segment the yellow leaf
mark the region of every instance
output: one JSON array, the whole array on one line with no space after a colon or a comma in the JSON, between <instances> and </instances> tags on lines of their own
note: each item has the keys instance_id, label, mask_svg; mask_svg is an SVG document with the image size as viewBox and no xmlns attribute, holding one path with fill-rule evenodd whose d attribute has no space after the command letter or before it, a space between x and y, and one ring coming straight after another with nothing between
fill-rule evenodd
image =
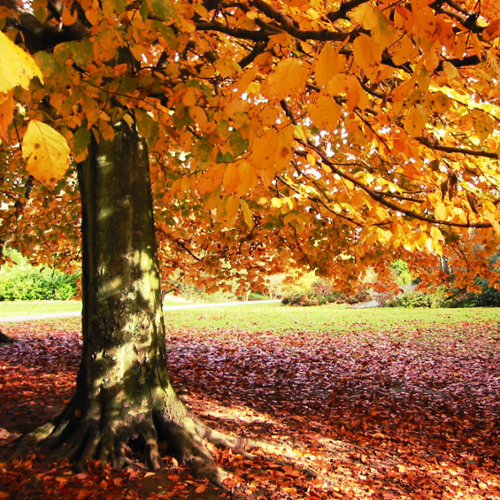
<instances>
[{"instance_id":1,"label":"yellow leaf","mask_svg":"<svg viewBox=\"0 0 500 500\"><path fill-rule=\"evenodd\" d=\"M408 61L411 61L414 53L416 52L412 39L408 36L404 36L395 46L393 50L394 53L393 58L394 64L401 65Z\"/></svg>"},{"instance_id":2,"label":"yellow leaf","mask_svg":"<svg viewBox=\"0 0 500 500\"><path fill-rule=\"evenodd\" d=\"M494 212L489 210L484 210L483 215L492 225L492 226L497 234L500 234L500 225L494 214ZM494 207L493 206L493 210L496 211Z\"/></svg>"},{"instance_id":3,"label":"yellow leaf","mask_svg":"<svg viewBox=\"0 0 500 500\"><path fill-rule=\"evenodd\" d=\"M226 78L242 72L241 67L233 59L229 58L219 58L215 63L215 68L223 78Z\"/></svg>"},{"instance_id":4,"label":"yellow leaf","mask_svg":"<svg viewBox=\"0 0 500 500\"><path fill-rule=\"evenodd\" d=\"M137 108L135 111L136 124L138 129L141 136L145 138L149 138L154 137L158 129L158 127L153 117L149 113L144 110Z\"/></svg>"},{"instance_id":5,"label":"yellow leaf","mask_svg":"<svg viewBox=\"0 0 500 500\"><path fill-rule=\"evenodd\" d=\"M273 197L271 200L271 207L276 208L281 208L282 203L282 199Z\"/></svg>"},{"instance_id":6,"label":"yellow leaf","mask_svg":"<svg viewBox=\"0 0 500 500\"><path fill-rule=\"evenodd\" d=\"M196 106L191 106L189 110L189 113L194 122L202 129L207 125L208 120L207 116L205 112L202 107Z\"/></svg>"},{"instance_id":7,"label":"yellow leaf","mask_svg":"<svg viewBox=\"0 0 500 500\"><path fill-rule=\"evenodd\" d=\"M257 185L258 180L255 168L247 160L243 160L243 161L239 163L239 167L240 183L237 190L237 196L243 196L248 193L248 191Z\"/></svg>"},{"instance_id":8,"label":"yellow leaf","mask_svg":"<svg viewBox=\"0 0 500 500\"><path fill-rule=\"evenodd\" d=\"M361 86L357 78L353 75L347 75L345 79L345 85L347 96L347 108L351 111L358 107L359 109L363 109L369 105L369 101L365 91Z\"/></svg>"},{"instance_id":9,"label":"yellow leaf","mask_svg":"<svg viewBox=\"0 0 500 500\"><path fill-rule=\"evenodd\" d=\"M224 175L223 180L224 187L228 193L234 194L238 189L239 184L241 179L238 167L236 163L231 163L227 165Z\"/></svg>"},{"instance_id":10,"label":"yellow leaf","mask_svg":"<svg viewBox=\"0 0 500 500\"><path fill-rule=\"evenodd\" d=\"M256 138L253 144L251 161L258 170L264 170L268 167L273 166L274 162L273 161L275 154L275 148L278 141L278 133L273 127L264 131L261 136Z\"/></svg>"},{"instance_id":11,"label":"yellow leaf","mask_svg":"<svg viewBox=\"0 0 500 500\"><path fill-rule=\"evenodd\" d=\"M288 165L293 155L293 150L294 130L293 126L289 125L279 130L278 137L278 143L274 145L276 153L276 159L275 159L277 170Z\"/></svg>"},{"instance_id":12,"label":"yellow leaf","mask_svg":"<svg viewBox=\"0 0 500 500\"><path fill-rule=\"evenodd\" d=\"M239 204L239 199L233 196L228 196L230 197L226 198L225 203L226 214L229 219L231 219L236 216L237 213L239 208L240 202Z\"/></svg>"},{"instance_id":13,"label":"yellow leaf","mask_svg":"<svg viewBox=\"0 0 500 500\"><path fill-rule=\"evenodd\" d=\"M302 65L298 59L292 58L288 58L278 63L275 70L268 77L262 86L262 91L265 96L271 98L282 99L303 90L306 84L308 76L308 71L306 67Z\"/></svg>"},{"instance_id":14,"label":"yellow leaf","mask_svg":"<svg viewBox=\"0 0 500 500\"><path fill-rule=\"evenodd\" d=\"M431 236L435 243L436 244L440 244L438 243L442 240L444 240L444 238L441 232L436 226L432 226L430 232Z\"/></svg>"},{"instance_id":15,"label":"yellow leaf","mask_svg":"<svg viewBox=\"0 0 500 500\"><path fill-rule=\"evenodd\" d=\"M373 28L372 32L378 45L383 49L384 49L393 44L398 37L398 35L396 31L390 22L382 13L379 9L376 9L377 24Z\"/></svg>"},{"instance_id":16,"label":"yellow leaf","mask_svg":"<svg viewBox=\"0 0 500 500\"><path fill-rule=\"evenodd\" d=\"M393 237L393 234L391 230L385 230L379 227L378 227L376 231L377 233L377 239L380 243L385 244L389 242Z\"/></svg>"},{"instance_id":17,"label":"yellow leaf","mask_svg":"<svg viewBox=\"0 0 500 500\"><path fill-rule=\"evenodd\" d=\"M495 19L483 32L483 36L484 36L486 40L490 40L495 37L499 35L500 35L500 19Z\"/></svg>"},{"instance_id":18,"label":"yellow leaf","mask_svg":"<svg viewBox=\"0 0 500 500\"><path fill-rule=\"evenodd\" d=\"M337 128L341 114L339 106L333 98L322 95L320 95L316 104L312 104L308 106L308 113L316 127L320 130L327 130L332 131Z\"/></svg>"},{"instance_id":19,"label":"yellow leaf","mask_svg":"<svg viewBox=\"0 0 500 500\"><path fill-rule=\"evenodd\" d=\"M195 90L191 87L189 87L182 98L182 101L185 106L192 106L196 105L197 101L197 96Z\"/></svg>"},{"instance_id":20,"label":"yellow leaf","mask_svg":"<svg viewBox=\"0 0 500 500\"><path fill-rule=\"evenodd\" d=\"M9 93L15 86L20 86L27 89L32 78L36 76L43 82L42 74L40 69L36 64L32 57L13 43L4 33L0 32L0 95Z\"/></svg>"},{"instance_id":21,"label":"yellow leaf","mask_svg":"<svg viewBox=\"0 0 500 500\"><path fill-rule=\"evenodd\" d=\"M225 164L216 164L205 171L201 177L198 182L198 189L201 195L205 195L214 191L219 187L222 182L225 171Z\"/></svg>"},{"instance_id":22,"label":"yellow leaf","mask_svg":"<svg viewBox=\"0 0 500 500\"><path fill-rule=\"evenodd\" d=\"M29 124L22 142L23 157L27 160L26 170L36 179L42 182L51 181L57 181L61 179L69 166L70 158L70 150L64 137L55 130L42 122L33 119Z\"/></svg>"},{"instance_id":23,"label":"yellow leaf","mask_svg":"<svg viewBox=\"0 0 500 500\"><path fill-rule=\"evenodd\" d=\"M338 56L337 52L330 43L326 43L323 48L316 62L315 69L315 75L316 83L320 86L324 86L338 73Z\"/></svg>"},{"instance_id":24,"label":"yellow leaf","mask_svg":"<svg viewBox=\"0 0 500 500\"><path fill-rule=\"evenodd\" d=\"M250 229L252 229L254 225L251 211L247 204L244 200L240 199L240 204L243 214L245 222Z\"/></svg>"},{"instance_id":25,"label":"yellow leaf","mask_svg":"<svg viewBox=\"0 0 500 500\"><path fill-rule=\"evenodd\" d=\"M447 208L445 204L441 202L437 202L435 208L434 214L437 220L447 220L448 218L449 213Z\"/></svg>"},{"instance_id":26,"label":"yellow leaf","mask_svg":"<svg viewBox=\"0 0 500 500\"><path fill-rule=\"evenodd\" d=\"M100 32L97 36L93 47L94 51L94 59L96 63L101 63L106 62L112 59L116 54L116 52L121 43L116 32L110 29L106 29Z\"/></svg>"},{"instance_id":27,"label":"yellow leaf","mask_svg":"<svg viewBox=\"0 0 500 500\"><path fill-rule=\"evenodd\" d=\"M382 51L376 42L371 37L364 34L360 34L353 43L353 51L355 59L357 63L371 80L376 80L381 61Z\"/></svg>"},{"instance_id":28,"label":"yellow leaf","mask_svg":"<svg viewBox=\"0 0 500 500\"><path fill-rule=\"evenodd\" d=\"M460 77L460 75L457 69L454 65L447 61L443 61L443 69L449 81L452 80L456 79Z\"/></svg>"},{"instance_id":29,"label":"yellow leaf","mask_svg":"<svg viewBox=\"0 0 500 500\"><path fill-rule=\"evenodd\" d=\"M90 127L99 120L100 108L96 100L84 94L82 97L82 108L84 111L88 121Z\"/></svg>"},{"instance_id":30,"label":"yellow leaf","mask_svg":"<svg viewBox=\"0 0 500 500\"><path fill-rule=\"evenodd\" d=\"M62 15L62 20L63 24L68 26L73 24L77 21L78 15L78 13L76 9L75 9L73 13L71 13L71 9L65 8L64 9Z\"/></svg>"},{"instance_id":31,"label":"yellow leaf","mask_svg":"<svg viewBox=\"0 0 500 500\"><path fill-rule=\"evenodd\" d=\"M345 82L345 75L343 74L338 74L330 80L326 88L327 93L332 96L336 96L344 90Z\"/></svg>"},{"instance_id":32,"label":"yellow leaf","mask_svg":"<svg viewBox=\"0 0 500 500\"><path fill-rule=\"evenodd\" d=\"M411 137L416 137L421 135L425 127L426 123L426 117L422 113L421 106L418 105L411 108L408 114L404 123L405 129Z\"/></svg>"},{"instance_id":33,"label":"yellow leaf","mask_svg":"<svg viewBox=\"0 0 500 500\"><path fill-rule=\"evenodd\" d=\"M370 2L366 2L358 6L351 10L348 14L350 18L358 23L366 29L370 30L376 26L377 26L378 22L377 12Z\"/></svg>"},{"instance_id":34,"label":"yellow leaf","mask_svg":"<svg viewBox=\"0 0 500 500\"><path fill-rule=\"evenodd\" d=\"M253 83L258 73L258 65L250 69L246 69L237 83L237 91L234 93L239 96L248 90L249 86Z\"/></svg>"}]
</instances>

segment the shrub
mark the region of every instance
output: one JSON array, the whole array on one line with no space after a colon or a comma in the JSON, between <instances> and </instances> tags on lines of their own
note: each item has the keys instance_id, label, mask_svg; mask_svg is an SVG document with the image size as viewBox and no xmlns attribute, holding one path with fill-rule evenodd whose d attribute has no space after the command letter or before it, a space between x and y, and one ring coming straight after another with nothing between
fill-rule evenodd
<instances>
[{"instance_id":1,"label":"shrub","mask_svg":"<svg viewBox=\"0 0 500 500\"><path fill-rule=\"evenodd\" d=\"M453 300L448 291L444 286L440 286L433 293L429 293L418 291L410 292L390 300L385 303L386 307L417 308L422 307L433 308L448 307L452 306Z\"/></svg>"},{"instance_id":2,"label":"shrub","mask_svg":"<svg viewBox=\"0 0 500 500\"><path fill-rule=\"evenodd\" d=\"M313 306L339 302L346 296L340 292L335 291L329 282L325 279L317 278L309 287L302 290L294 291L287 294L283 297L282 302L283 305L296 306Z\"/></svg>"},{"instance_id":3,"label":"shrub","mask_svg":"<svg viewBox=\"0 0 500 500\"><path fill-rule=\"evenodd\" d=\"M345 300L348 304L355 304L365 302L371 300L371 295L369 291L365 289L360 289L355 295L347 297Z\"/></svg>"},{"instance_id":4,"label":"shrub","mask_svg":"<svg viewBox=\"0 0 500 500\"><path fill-rule=\"evenodd\" d=\"M295 306L312 306L319 305L319 300L315 297L314 293L309 292L307 293L296 292L286 296L282 300L282 305Z\"/></svg>"},{"instance_id":5,"label":"shrub","mask_svg":"<svg viewBox=\"0 0 500 500\"><path fill-rule=\"evenodd\" d=\"M77 276L73 275L67 275L59 271L47 268L38 268L30 265L27 259L18 252L9 249L8 254L18 264L13 266L3 265L0 271L0 300L6 300L10 301L21 300L67 300L72 298L75 294L77 286L76 285Z\"/></svg>"},{"instance_id":6,"label":"shrub","mask_svg":"<svg viewBox=\"0 0 500 500\"><path fill-rule=\"evenodd\" d=\"M482 293L475 296L476 305L480 307L500 307L500 291L491 287L489 287L484 289Z\"/></svg>"}]
</instances>

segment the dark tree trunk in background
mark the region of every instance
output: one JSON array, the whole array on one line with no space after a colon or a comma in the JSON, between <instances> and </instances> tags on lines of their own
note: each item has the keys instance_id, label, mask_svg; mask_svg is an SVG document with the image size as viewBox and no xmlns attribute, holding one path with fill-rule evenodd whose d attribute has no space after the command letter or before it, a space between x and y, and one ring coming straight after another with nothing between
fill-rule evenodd
<instances>
[{"instance_id":1,"label":"dark tree trunk in background","mask_svg":"<svg viewBox=\"0 0 500 500\"><path fill-rule=\"evenodd\" d=\"M13 343L14 341L15 340L11 338L6 335L0 330L0 344L3 343Z\"/></svg>"}]
</instances>

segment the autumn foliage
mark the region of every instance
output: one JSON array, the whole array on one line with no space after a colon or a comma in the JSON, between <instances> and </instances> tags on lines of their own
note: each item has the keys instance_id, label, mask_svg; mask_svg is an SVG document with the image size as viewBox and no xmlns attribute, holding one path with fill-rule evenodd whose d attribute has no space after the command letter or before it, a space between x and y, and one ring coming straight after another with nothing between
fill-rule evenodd
<instances>
[{"instance_id":1,"label":"autumn foliage","mask_svg":"<svg viewBox=\"0 0 500 500\"><path fill-rule=\"evenodd\" d=\"M133 123L147 140L151 155L159 246L166 280L173 267L214 287L205 272L223 277L240 269L243 280L260 282L263 272L276 272L289 265L310 267L335 278L339 289L355 285L365 266L376 266L382 283L389 274L384 262L400 256L440 281L438 256L447 256L458 287L471 283L470 276L490 276L488 260L498 245L498 107L498 62L500 23L493 2L409 1L290 2L251 0L247 2L107 1L102 6L89 0L64 3L37 2L33 11L23 11L21 5L5 0L0 13L6 36L34 54L35 66L20 49L13 50L2 34L2 65L13 78L2 80L2 137L5 144L23 142L23 151L8 150L2 168L6 187L0 195L10 209L2 211L4 239L10 238L39 260L56 258L60 265L74 260L78 238L73 169L61 180L67 165L66 140L74 160L83 161L95 131L110 139L118 122ZM33 152L43 138L42 158ZM40 243L40 233L52 235ZM14 107L15 100L29 107ZM37 179L33 188L28 173ZM54 188L51 178L61 179Z\"/></svg>"}]
</instances>

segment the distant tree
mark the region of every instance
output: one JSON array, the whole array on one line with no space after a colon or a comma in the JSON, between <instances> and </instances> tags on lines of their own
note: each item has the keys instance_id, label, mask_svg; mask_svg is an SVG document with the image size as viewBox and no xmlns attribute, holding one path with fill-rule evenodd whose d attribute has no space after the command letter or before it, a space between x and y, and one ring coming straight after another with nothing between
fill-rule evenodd
<instances>
[{"instance_id":1,"label":"distant tree","mask_svg":"<svg viewBox=\"0 0 500 500\"><path fill-rule=\"evenodd\" d=\"M407 263L402 260L396 260L391 264L391 268L392 268L395 274L396 279L396 283L400 286L404 286L411 285L414 279L413 275L410 271Z\"/></svg>"}]
</instances>

